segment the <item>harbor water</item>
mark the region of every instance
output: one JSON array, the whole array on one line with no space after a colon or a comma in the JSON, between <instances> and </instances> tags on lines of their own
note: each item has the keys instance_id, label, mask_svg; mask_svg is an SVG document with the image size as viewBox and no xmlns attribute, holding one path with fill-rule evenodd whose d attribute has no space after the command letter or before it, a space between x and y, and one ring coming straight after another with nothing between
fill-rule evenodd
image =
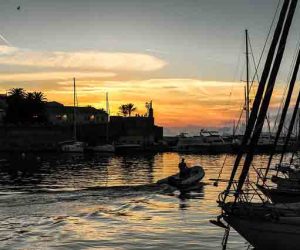
<instances>
[{"instance_id":1,"label":"harbor water","mask_svg":"<svg viewBox=\"0 0 300 250\"><path fill-rule=\"evenodd\" d=\"M216 202L219 192L224 189L225 183L221 183L218 187L213 186L209 178L216 178L223 163L225 155L180 155L176 153L160 153L158 154L121 155L92 155L52 154L42 155L40 161L36 163L17 161L10 165L2 159L8 159L7 155L1 155L0 172L0 249L116 249L121 250L130 249L183 249L187 250L198 249L221 249L221 245L224 229L213 225L208 221L215 218L220 212ZM192 165L199 164L205 168L206 175L203 181L207 184L201 190L184 195L176 191L154 185L156 181L178 172L178 163L181 157L185 158L188 164ZM231 229L227 249L247 249L249 244L232 229ZM228 178L235 156L228 156L223 173L222 178ZM255 157L254 164L259 165L266 161L267 156L261 155Z\"/></svg>"}]
</instances>

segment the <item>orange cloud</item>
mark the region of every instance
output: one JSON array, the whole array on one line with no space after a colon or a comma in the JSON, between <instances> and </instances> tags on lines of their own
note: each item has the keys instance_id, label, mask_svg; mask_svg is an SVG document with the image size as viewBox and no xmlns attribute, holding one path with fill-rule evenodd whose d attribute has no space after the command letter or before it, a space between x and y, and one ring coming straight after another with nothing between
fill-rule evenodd
<instances>
[{"instance_id":1,"label":"orange cloud","mask_svg":"<svg viewBox=\"0 0 300 250\"><path fill-rule=\"evenodd\" d=\"M146 112L144 105L148 100L153 100L156 122L162 126L173 127L200 126L198 127L221 126L229 124L238 118L244 102L244 85L239 82L205 81L196 79L164 78L154 79L124 80L124 71L127 79L131 79L144 72L155 71L163 68L167 63L156 57L145 54L127 53L105 53L97 51L67 52L55 52L35 51L6 46L0 46L0 65L7 65L28 66L36 72L14 73L0 73L0 91L4 92L11 87L22 87L29 91L43 91L49 100L55 100L71 106L73 99L72 78L76 77L78 99L81 106L90 105L97 107L105 107L105 93L109 91L111 114L117 114L119 105L132 101L138 108L138 113L142 114ZM279 83L279 87L275 89L271 108L277 107L281 103L283 87Z\"/></svg>"},{"instance_id":2,"label":"orange cloud","mask_svg":"<svg viewBox=\"0 0 300 250\"><path fill-rule=\"evenodd\" d=\"M195 79L157 79L126 81L116 81L104 80L94 81L77 79L77 89L79 104L83 106L86 105L93 105L97 107L105 107L105 93L109 91L110 101L110 105L112 114L117 114L119 106L124 103L131 102L135 104L138 108L138 113L143 114L146 112L144 105L148 100L153 100L156 120L158 124L165 126L171 126L182 127L191 125L198 126L222 126L231 122L238 117L243 101L243 85L240 83L207 81L202 81ZM50 100L54 99L72 105L72 86L69 81L60 81L54 90L47 90L46 93Z\"/></svg>"}]
</instances>

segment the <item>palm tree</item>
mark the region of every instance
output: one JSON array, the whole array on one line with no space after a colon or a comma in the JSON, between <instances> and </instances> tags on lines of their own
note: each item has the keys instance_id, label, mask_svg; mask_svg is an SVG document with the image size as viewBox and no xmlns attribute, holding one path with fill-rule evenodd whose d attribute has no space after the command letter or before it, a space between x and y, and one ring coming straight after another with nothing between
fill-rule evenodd
<instances>
[{"instance_id":1,"label":"palm tree","mask_svg":"<svg viewBox=\"0 0 300 250\"><path fill-rule=\"evenodd\" d=\"M14 88L9 90L7 100L7 107L5 120L8 122L16 123L23 122L26 120L26 114L25 99L26 93L24 89L22 88Z\"/></svg>"},{"instance_id":2,"label":"palm tree","mask_svg":"<svg viewBox=\"0 0 300 250\"><path fill-rule=\"evenodd\" d=\"M31 93L33 94L34 101L37 103L44 103L46 100L46 98L42 92L35 92Z\"/></svg>"},{"instance_id":3,"label":"palm tree","mask_svg":"<svg viewBox=\"0 0 300 250\"><path fill-rule=\"evenodd\" d=\"M17 123L45 122L47 121L46 116L46 109L45 104L46 98L42 92L32 92L27 93L23 88L13 88L8 92L7 103L7 107L5 121L11 123Z\"/></svg>"},{"instance_id":4,"label":"palm tree","mask_svg":"<svg viewBox=\"0 0 300 250\"><path fill-rule=\"evenodd\" d=\"M34 92L32 93L33 99L33 105L32 116L34 117L35 121L40 122L44 122L46 121L45 106L46 98L42 92Z\"/></svg>"},{"instance_id":5,"label":"palm tree","mask_svg":"<svg viewBox=\"0 0 300 250\"><path fill-rule=\"evenodd\" d=\"M128 115L128 110L126 105L124 104L120 106L119 105L119 110L120 112L124 117Z\"/></svg>"},{"instance_id":6,"label":"palm tree","mask_svg":"<svg viewBox=\"0 0 300 250\"><path fill-rule=\"evenodd\" d=\"M26 95L26 93L24 89L22 88L12 88L14 89L10 89L8 93L9 97L18 99L21 100L19 99L24 99Z\"/></svg>"},{"instance_id":7,"label":"palm tree","mask_svg":"<svg viewBox=\"0 0 300 250\"><path fill-rule=\"evenodd\" d=\"M26 94L26 100L28 100L33 101L34 100L34 96L33 93L30 92Z\"/></svg>"},{"instance_id":8,"label":"palm tree","mask_svg":"<svg viewBox=\"0 0 300 250\"><path fill-rule=\"evenodd\" d=\"M130 117L131 115L131 113L135 111L136 111L137 108L133 105L135 104L129 103L127 105L126 103L127 112Z\"/></svg>"}]
</instances>

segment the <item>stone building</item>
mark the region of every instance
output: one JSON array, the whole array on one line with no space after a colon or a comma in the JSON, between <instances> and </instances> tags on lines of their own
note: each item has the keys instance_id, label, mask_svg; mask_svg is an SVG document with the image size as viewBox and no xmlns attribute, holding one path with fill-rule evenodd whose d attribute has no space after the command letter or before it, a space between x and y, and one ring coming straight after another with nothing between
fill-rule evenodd
<instances>
[{"instance_id":1,"label":"stone building","mask_svg":"<svg viewBox=\"0 0 300 250\"><path fill-rule=\"evenodd\" d=\"M147 114L144 116L122 117L123 116L111 116L109 125L110 135L113 141L117 144L137 144L142 146L146 146L153 145L163 139L163 128L155 125L154 120L154 114L152 105L152 101L146 104L147 110Z\"/></svg>"}]
</instances>

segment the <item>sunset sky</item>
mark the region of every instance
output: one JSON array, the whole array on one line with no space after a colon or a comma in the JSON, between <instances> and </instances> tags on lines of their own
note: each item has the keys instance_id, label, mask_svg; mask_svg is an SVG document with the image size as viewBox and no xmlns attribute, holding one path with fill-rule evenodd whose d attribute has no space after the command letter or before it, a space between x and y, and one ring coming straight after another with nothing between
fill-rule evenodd
<instances>
[{"instance_id":1,"label":"sunset sky","mask_svg":"<svg viewBox=\"0 0 300 250\"><path fill-rule=\"evenodd\" d=\"M155 0L148 1L134 0L0 0L0 94L14 87L22 87L29 91L44 91L48 100L58 101L72 106L72 78L76 77L79 106L91 105L105 109L105 92L109 93L111 113L116 115L120 104L131 102L137 106L140 114L145 113L144 103L152 99L157 124L170 128L178 126L182 130L192 127L220 127L227 126L237 119L243 102L245 73L244 29L248 28L255 59L258 60L278 3L277 0ZM282 92L287 79L299 36L300 15L298 9L292 26L282 67L280 71L272 105L276 107L280 101Z\"/></svg>"}]
</instances>

